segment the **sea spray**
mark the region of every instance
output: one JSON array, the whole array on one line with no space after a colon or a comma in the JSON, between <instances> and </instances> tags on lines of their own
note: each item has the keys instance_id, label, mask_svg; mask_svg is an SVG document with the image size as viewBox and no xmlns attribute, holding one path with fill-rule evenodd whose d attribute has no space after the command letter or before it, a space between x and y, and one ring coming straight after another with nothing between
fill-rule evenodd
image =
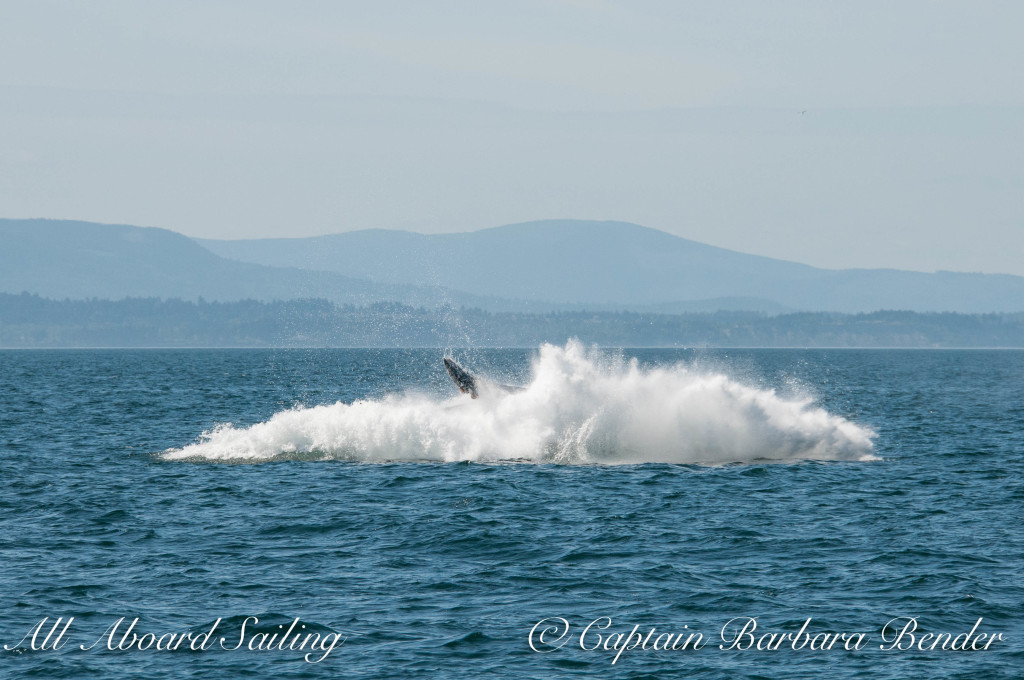
<instances>
[{"instance_id":1,"label":"sea spray","mask_svg":"<svg viewBox=\"0 0 1024 680\"><path fill-rule=\"evenodd\" d=\"M867 460L873 458L872 431L813 405L810 399L784 397L771 390L755 388L720 373L699 370L684 364L643 369L636 360L613 359L571 341L564 347L543 344L533 365L530 383L520 392L482 389L479 400L460 396L446 400L414 393L282 411L264 422L240 429L227 424L204 433L196 443L164 452L164 458L248 462L276 459L329 459L371 462L400 461L528 461L576 464L615 464L653 462L717 464L735 462L818 460Z\"/></svg>"}]
</instances>

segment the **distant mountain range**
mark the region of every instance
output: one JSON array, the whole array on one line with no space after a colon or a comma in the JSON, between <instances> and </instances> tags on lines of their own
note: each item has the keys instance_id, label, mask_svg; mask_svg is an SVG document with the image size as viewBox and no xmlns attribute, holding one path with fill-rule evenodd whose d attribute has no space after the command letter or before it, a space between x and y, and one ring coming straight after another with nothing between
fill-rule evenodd
<instances>
[{"instance_id":1,"label":"distant mountain range","mask_svg":"<svg viewBox=\"0 0 1024 680\"><path fill-rule=\"evenodd\" d=\"M122 299L128 297L180 298L187 300L231 301L249 299L268 301L323 297L337 303L364 305L382 301L398 301L419 306L435 306L440 296L457 304L486 306L490 300L421 286L380 284L327 271L313 271L240 262L219 256L184 235L165 229L52 220L0 220L0 292L28 292L55 299Z\"/></svg>"},{"instance_id":2,"label":"distant mountain range","mask_svg":"<svg viewBox=\"0 0 1024 680\"><path fill-rule=\"evenodd\" d=\"M583 307L637 309L652 311L704 311L714 307L778 312L788 310L864 312L882 309L902 309L918 311L1011 312L1024 310L1024 277L950 272L924 273L884 269L830 270L718 248L634 224L608 221L551 220L509 225L467 233L427 235L399 231L367 230L312 238L223 241L199 240L214 253L240 261L330 271L389 284L428 284L481 295Z\"/></svg>"},{"instance_id":3,"label":"distant mountain range","mask_svg":"<svg viewBox=\"0 0 1024 680\"><path fill-rule=\"evenodd\" d=\"M19 293L24 291L58 299L149 297L217 300L322 298L358 306L386 300L421 306L475 306L493 311L630 310L657 312L713 311L719 309L779 312L794 310L849 312L899 309L919 311L1015 312L1024 310L1024 276L858 269L829 270L717 248L630 223L563 220L523 223L467 233L428 235L397 231L369 230L310 238L237 240L195 240L165 229L51 220L0 220L0 292Z\"/></svg>"}]
</instances>

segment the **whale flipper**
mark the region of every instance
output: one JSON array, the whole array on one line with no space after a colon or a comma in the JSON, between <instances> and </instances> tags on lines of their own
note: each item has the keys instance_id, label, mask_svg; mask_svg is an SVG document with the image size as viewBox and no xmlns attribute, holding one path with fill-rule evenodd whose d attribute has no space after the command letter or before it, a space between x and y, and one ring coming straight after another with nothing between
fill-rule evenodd
<instances>
[{"instance_id":1,"label":"whale flipper","mask_svg":"<svg viewBox=\"0 0 1024 680\"><path fill-rule=\"evenodd\" d=\"M444 357L443 362L446 370L461 392L470 394L472 398L476 399L478 395L476 380L471 374L466 371L450 358Z\"/></svg>"}]
</instances>

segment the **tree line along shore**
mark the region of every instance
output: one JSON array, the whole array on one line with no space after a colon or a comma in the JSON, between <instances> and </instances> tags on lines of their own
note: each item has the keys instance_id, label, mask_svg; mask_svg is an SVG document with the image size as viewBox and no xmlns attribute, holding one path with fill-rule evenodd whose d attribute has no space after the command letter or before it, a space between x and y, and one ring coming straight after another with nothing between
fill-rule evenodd
<instances>
[{"instance_id":1,"label":"tree line along shore","mask_svg":"<svg viewBox=\"0 0 1024 680\"><path fill-rule=\"evenodd\" d=\"M907 311L882 311L860 314L801 312L771 315L757 312L728 311L674 314L620 311L491 312L475 308L425 308L393 303L376 303L363 306L334 304L321 298L266 302L251 300L221 302L150 298L55 300L24 293L0 295L0 348L127 347L428 347L463 346L534 347L544 342L562 343L571 336L585 343L613 347L852 347L875 348L1024 348L1024 313L1000 314L922 313Z\"/></svg>"}]
</instances>

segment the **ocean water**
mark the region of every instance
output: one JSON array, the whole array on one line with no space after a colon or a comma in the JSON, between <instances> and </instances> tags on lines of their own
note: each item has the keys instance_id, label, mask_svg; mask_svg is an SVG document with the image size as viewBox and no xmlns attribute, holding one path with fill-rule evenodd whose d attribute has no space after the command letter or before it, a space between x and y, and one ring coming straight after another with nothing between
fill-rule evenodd
<instances>
[{"instance_id":1,"label":"ocean water","mask_svg":"<svg viewBox=\"0 0 1024 680\"><path fill-rule=\"evenodd\" d=\"M856 678L907 677L1019 678L1024 663L1024 351L690 350L595 351L571 344L530 350L463 350L453 353L484 385L477 401L456 392L435 350L91 350L0 352L0 648L0 676L54 678L350 677L355 678Z\"/></svg>"}]
</instances>

